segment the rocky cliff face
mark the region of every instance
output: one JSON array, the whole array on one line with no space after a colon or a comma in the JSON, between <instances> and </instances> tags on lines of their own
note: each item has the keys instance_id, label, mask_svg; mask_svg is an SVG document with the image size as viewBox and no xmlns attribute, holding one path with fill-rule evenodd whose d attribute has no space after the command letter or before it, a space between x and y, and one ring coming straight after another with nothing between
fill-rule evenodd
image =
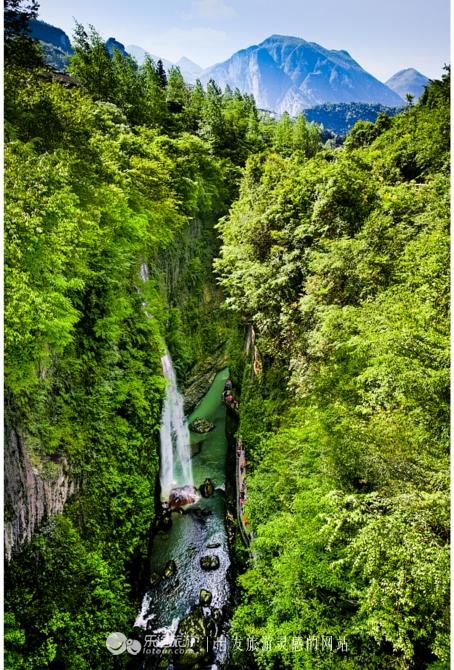
<instances>
[{"instance_id":1,"label":"rocky cliff face","mask_svg":"<svg viewBox=\"0 0 454 670\"><path fill-rule=\"evenodd\" d=\"M29 24L30 34L33 39L50 44L62 50L68 54L72 54L73 50L68 36L63 30L40 20L31 19Z\"/></svg>"},{"instance_id":2,"label":"rocky cliff face","mask_svg":"<svg viewBox=\"0 0 454 670\"><path fill-rule=\"evenodd\" d=\"M71 477L66 459L60 458L38 459L27 450L26 441L23 435L7 421L5 428L4 455L4 502L5 506L4 529L5 555L8 561L25 543L30 541L34 532L45 518L56 513L61 513L68 498L77 491L78 485Z\"/></svg>"},{"instance_id":3,"label":"rocky cliff face","mask_svg":"<svg viewBox=\"0 0 454 670\"><path fill-rule=\"evenodd\" d=\"M193 371L185 386L184 393L184 411L187 416L192 412L209 389L213 382L218 372L226 367L228 362L223 344L216 353L199 363Z\"/></svg>"}]
</instances>

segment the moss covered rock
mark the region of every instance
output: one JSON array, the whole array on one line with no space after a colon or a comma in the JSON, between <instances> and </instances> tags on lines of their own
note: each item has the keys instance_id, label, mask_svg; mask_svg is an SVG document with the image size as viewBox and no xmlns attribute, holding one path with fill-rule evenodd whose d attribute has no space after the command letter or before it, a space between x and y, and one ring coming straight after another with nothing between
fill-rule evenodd
<instances>
[{"instance_id":1,"label":"moss covered rock","mask_svg":"<svg viewBox=\"0 0 454 670\"><path fill-rule=\"evenodd\" d=\"M215 428L214 424L205 418L198 418L189 424L190 431L201 434L209 432Z\"/></svg>"}]
</instances>

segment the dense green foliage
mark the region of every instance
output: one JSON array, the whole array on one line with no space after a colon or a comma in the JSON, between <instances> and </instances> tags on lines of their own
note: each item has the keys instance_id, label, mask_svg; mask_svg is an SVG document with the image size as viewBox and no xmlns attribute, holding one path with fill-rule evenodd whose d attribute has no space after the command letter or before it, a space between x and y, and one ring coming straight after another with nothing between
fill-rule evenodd
<instances>
[{"instance_id":1,"label":"dense green foliage","mask_svg":"<svg viewBox=\"0 0 454 670\"><path fill-rule=\"evenodd\" d=\"M368 121L374 124L379 114L386 114L389 116L394 116L400 111L399 108L389 107L379 104L371 104L356 102L351 103L328 103L305 110L304 114L309 121L322 125L325 129L341 136L345 136L355 125L359 121Z\"/></svg>"},{"instance_id":2,"label":"dense green foliage","mask_svg":"<svg viewBox=\"0 0 454 670\"><path fill-rule=\"evenodd\" d=\"M257 114L253 100L238 94L224 96L214 85L189 91L176 69L167 76L149 60L139 72L134 62L115 51L112 59L93 29L88 37L79 25L72 68L80 83L43 77L36 62L18 63L11 59L5 73L5 264L5 372L8 426L18 432L34 465L50 480L61 462L80 490L66 506L64 514L50 520L7 569L6 659L9 668L63 667L76 670L110 667L104 639L110 630L127 630L133 623L138 605L130 590L137 587L137 572L147 555L150 529L153 521L160 409L164 386L160 360L166 340L181 374L220 345L226 329L219 312L220 297L209 272L217 243L212 227L236 193L239 168L250 150L249 123ZM139 272L143 263L148 264L149 278ZM14 518L14 509L7 509L7 520Z\"/></svg>"},{"instance_id":3,"label":"dense green foliage","mask_svg":"<svg viewBox=\"0 0 454 670\"><path fill-rule=\"evenodd\" d=\"M29 28L30 21L36 17L38 9L38 2L35 0L4 0L4 59L7 66L13 65L24 67L39 67L42 63L42 55L40 47L35 41L31 39Z\"/></svg>"},{"instance_id":4,"label":"dense green foliage","mask_svg":"<svg viewBox=\"0 0 454 670\"><path fill-rule=\"evenodd\" d=\"M253 323L265 364L263 373L256 378L248 365L244 371L240 427L249 462L247 511L255 534L249 566L240 579L243 594L232 624L237 636L255 638L254 660L259 668L362 669L449 668L449 469L448 465L449 335L449 74L430 85L420 102L394 118L378 117L376 124L358 123L347 140L345 149L320 152L310 160L271 154L249 158L237 202L219 226L224 245L216 265L229 307L245 322ZM235 650L237 667L251 666L251 652ZM336 647L345 638L349 650ZM325 647L331 635L334 648Z\"/></svg>"},{"instance_id":5,"label":"dense green foliage","mask_svg":"<svg viewBox=\"0 0 454 670\"><path fill-rule=\"evenodd\" d=\"M115 49L112 58L96 30L77 26L70 69L77 79L43 76L37 60L18 61L11 57L5 73L5 290L5 369L8 426L18 432L33 463L51 480L61 462L80 490L66 506L64 515L50 520L7 569L7 661L10 668L64 667L73 670L108 667L104 642L108 631L129 629L139 605L132 595L148 551L158 467L157 448L160 410L164 386L160 361L165 340L181 378L189 374L191 367L219 348L227 337L226 317L219 311L221 295L212 278L211 265L219 244L213 227L237 193L240 168L251 152L274 144L285 154L291 142L308 155L315 150L319 134L301 118L294 123L260 122L253 98L209 84L207 88L186 86L177 67L167 74L148 58L142 68ZM12 28L11 42L16 49L23 39ZM6 509L7 520L14 519L14 509ZM20 31L30 15L21 16Z\"/></svg>"},{"instance_id":6,"label":"dense green foliage","mask_svg":"<svg viewBox=\"0 0 454 670\"><path fill-rule=\"evenodd\" d=\"M202 141L188 136L164 142L151 128L132 129L118 108L103 102L96 103L80 89L67 90L29 74L11 86L18 94L7 122L5 232L6 236L5 372L11 420L24 436L29 453L39 461L68 459L71 476L79 482L83 492L67 506L64 518L53 521L12 566L8 578L10 589L6 607L14 613L18 627L26 629L26 658L13 667L42 668L55 658L70 668L103 667L105 633L113 628L127 629L134 617L134 607L129 599L128 567L147 555L149 531L153 517L160 405L164 385L160 368L164 335L172 326L156 260L180 231L202 213L198 198L185 198L189 183L204 197L204 207L215 210L222 178ZM149 260L150 280L142 281L139 276L140 263ZM173 176L176 169L184 190ZM36 580L36 565L40 566L40 580Z\"/></svg>"}]
</instances>

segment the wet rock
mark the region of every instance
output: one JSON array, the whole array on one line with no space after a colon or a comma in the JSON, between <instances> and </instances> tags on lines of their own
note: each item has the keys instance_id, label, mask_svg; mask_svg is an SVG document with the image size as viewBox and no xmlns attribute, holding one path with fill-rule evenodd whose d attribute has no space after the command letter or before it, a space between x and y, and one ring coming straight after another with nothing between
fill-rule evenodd
<instances>
[{"instance_id":1,"label":"wet rock","mask_svg":"<svg viewBox=\"0 0 454 670\"><path fill-rule=\"evenodd\" d=\"M215 632L214 634L217 639L220 635L222 630L222 626L224 618L224 615L222 609L212 608L210 612L211 622L212 627Z\"/></svg>"},{"instance_id":2,"label":"wet rock","mask_svg":"<svg viewBox=\"0 0 454 670\"><path fill-rule=\"evenodd\" d=\"M167 579L175 575L177 571L177 567L175 561L173 560L169 560L166 564L164 568L163 574L163 578Z\"/></svg>"},{"instance_id":3,"label":"wet rock","mask_svg":"<svg viewBox=\"0 0 454 670\"><path fill-rule=\"evenodd\" d=\"M171 651L170 647L164 647L161 651L160 656L160 660L158 666L158 668L167 669L169 668L169 664L171 663Z\"/></svg>"},{"instance_id":4,"label":"wet rock","mask_svg":"<svg viewBox=\"0 0 454 670\"><path fill-rule=\"evenodd\" d=\"M169 513L165 513L159 517L157 524L158 528L158 530L165 531L169 530L170 529L172 525L172 521L171 517Z\"/></svg>"},{"instance_id":5,"label":"wet rock","mask_svg":"<svg viewBox=\"0 0 454 670\"><path fill-rule=\"evenodd\" d=\"M185 390L184 397L184 411L187 416L198 404L209 389L216 376L216 370L209 370L204 373L202 372L198 377L193 379L190 384Z\"/></svg>"},{"instance_id":6,"label":"wet rock","mask_svg":"<svg viewBox=\"0 0 454 670\"><path fill-rule=\"evenodd\" d=\"M182 506L193 503L197 500L198 496L196 488L188 485L183 487L179 487L172 490L169 495L169 504L171 509L175 509Z\"/></svg>"},{"instance_id":7,"label":"wet rock","mask_svg":"<svg viewBox=\"0 0 454 670\"><path fill-rule=\"evenodd\" d=\"M159 574L155 572L152 572L150 576L150 582L151 586L155 586L159 583L161 578Z\"/></svg>"},{"instance_id":8,"label":"wet rock","mask_svg":"<svg viewBox=\"0 0 454 670\"><path fill-rule=\"evenodd\" d=\"M203 667L209 663L212 659L212 653L211 649L207 650L207 639L213 639L216 633L216 625L213 619L209 616L204 615L203 608L199 605L186 617L179 624L176 635L191 641L185 648L174 651L173 658L174 667L178 669L192 668L194 669Z\"/></svg>"},{"instance_id":9,"label":"wet rock","mask_svg":"<svg viewBox=\"0 0 454 670\"><path fill-rule=\"evenodd\" d=\"M198 418L189 424L189 428L192 432L201 434L209 432L213 430L215 426L212 422L205 418Z\"/></svg>"},{"instance_id":10,"label":"wet rock","mask_svg":"<svg viewBox=\"0 0 454 670\"><path fill-rule=\"evenodd\" d=\"M221 343L218 350L212 355L207 357L195 368L191 371L191 375L187 382L184 392L184 410L186 415L190 414L210 388L216 376L217 372L225 368L228 363L224 343Z\"/></svg>"},{"instance_id":11,"label":"wet rock","mask_svg":"<svg viewBox=\"0 0 454 670\"><path fill-rule=\"evenodd\" d=\"M202 441L192 444L191 445L191 458L192 458L197 455L201 452L204 441L202 439Z\"/></svg>"},{"instance_id":12,"label":"wet rock","mask_svg":"<svg viewBox=\"0 0 454 670\"><path fill-rule=\"evenodd\" d=\"M221 547L221 543L219 542L215 543L210 543L206 545L208 547L206 548L212 549Z\"/></svg>"},{"instance_id":13,"label":"wet rock","mask_svg":"<svg viewBox=\"0 0 454 670\"><path fill-rule=\"evenodd\" d=\"M214 485L211 479L210 478L206 478L199 488L201 495L206 498L211 496L214 492Z\"/></svg>"},{"instance_id":14,"label":"wet rock","mask_svg":"<svg viewBox=\"0 0 454 670\"><path fill-rule=\"evenodd\" d=\"M211 604L212 598L212 593L209 591L205 589L201 589L199 596L200 604L207 607Z\"/></svg>"},{"instance_id":15,"label":"wet rock","mask_svg":"<svg viewBox=\"0 0 454 670\"><path fill-rule=\"evenodd\" d=\"M218 556L214 555L209 555L201 557L200 562L201 568L208 571L211 570L217 570L220 566L220 561Z\"/></svg>"}]
</instances>

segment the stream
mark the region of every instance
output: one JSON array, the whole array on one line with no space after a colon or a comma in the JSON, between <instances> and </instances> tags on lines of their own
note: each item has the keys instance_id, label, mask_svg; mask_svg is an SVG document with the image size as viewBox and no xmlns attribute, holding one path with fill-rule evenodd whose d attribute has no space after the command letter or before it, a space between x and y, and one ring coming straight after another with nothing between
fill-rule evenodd
<instances>
[{"instance_id":1,"label":"stream","mask_svg":"<svg viewBox=\"0 0 454 670\"><path fill-rule=\"evenodd\" d=\"M163 367L168 383L161 424L161 501L167 501L171 488L186 487L190 490L192 483L197 489L195 501L166 513L168 527L157 531L153 540L150 560L151 588L144 595L141 608L134 625L136 633L141 628L141 652L130 667L139 669L160 668L219 668L225 666L227 655L227 614L230 598L230 585L228 575L230 561L225 520L226 511L225 486L227 451L226 422L226 408L222 400L222 392L228 376L227 368L218 373L208 391L186 422L182 410L183 399L178 390L169 354L163 358ZM215 427L209 432L201 434L190 432L187 427L197 418L207 418ZM214 492L208 497L201 497L199 487L209 478L214 486ZM213 557L205 561L205 569L200 566L202 557ZM206 569L206 562L219 566Z\"/></svg>"}]
</instances>

